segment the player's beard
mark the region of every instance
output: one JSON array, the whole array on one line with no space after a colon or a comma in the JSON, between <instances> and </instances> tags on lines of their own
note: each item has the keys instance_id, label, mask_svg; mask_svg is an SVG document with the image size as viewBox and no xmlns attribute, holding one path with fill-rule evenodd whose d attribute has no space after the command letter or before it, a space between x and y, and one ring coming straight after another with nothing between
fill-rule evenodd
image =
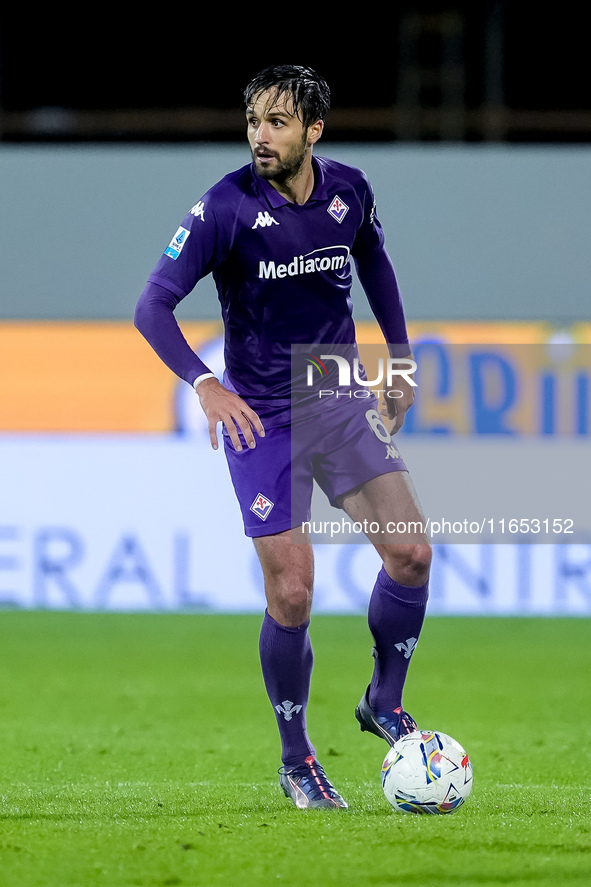
<instances>
[{"instance_id":1,"label":"player's beard","mask_svg":"<svg viewBox=\"0 0 591 887\"><path fill-rule=\"evenodd\" d=\"M265 152L270 154L276 159L276 163L269 167L257 162L256 148L251 151L257 174L263 178L274 181L280 184L284 184L295 179L300 172L304 164L308 150L307 136L304 132L301 142L290 149L289 153L281 160L279 156L276 152Z\"/></svg>"}]
</instances>

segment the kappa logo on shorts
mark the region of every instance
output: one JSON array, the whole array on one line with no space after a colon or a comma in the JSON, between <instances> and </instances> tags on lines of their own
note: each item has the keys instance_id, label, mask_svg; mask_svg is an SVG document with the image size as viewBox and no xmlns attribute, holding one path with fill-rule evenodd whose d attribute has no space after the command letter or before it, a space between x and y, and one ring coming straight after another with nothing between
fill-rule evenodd
<instances>
[{"instance_id":1,"label":"kappa logo on shorts","mask_svg":"<svg viewBox=\"0 0 591 887\"><path fill-rule=\"evenodd\" d=\"M260 492L256 497L250 508L250 510L262 520L265 521L275 504L262 494Z\"/></svg>"}]
</instances>

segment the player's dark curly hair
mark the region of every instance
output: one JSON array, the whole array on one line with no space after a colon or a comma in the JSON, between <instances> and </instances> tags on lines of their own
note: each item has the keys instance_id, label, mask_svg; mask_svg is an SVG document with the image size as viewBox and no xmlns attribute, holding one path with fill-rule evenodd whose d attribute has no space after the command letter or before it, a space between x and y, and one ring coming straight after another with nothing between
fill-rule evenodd
<instances>
[{"instance_id":1,"label":"player's dark curly hair","mask_svg":"<svg viewBox=\"0 0 591 887\"><path fill-rule=\"evenodd\" d=\"M303 126L307 127L319 120L324 120L330 107L330 90L326 81L311 68L293 65L279 65L266 67L253 78L244 90L244 100L248 108L260 92L275 91L275 102L284 95L292 98L295 114L302 122Z\"/></svg>"}]
</instances>

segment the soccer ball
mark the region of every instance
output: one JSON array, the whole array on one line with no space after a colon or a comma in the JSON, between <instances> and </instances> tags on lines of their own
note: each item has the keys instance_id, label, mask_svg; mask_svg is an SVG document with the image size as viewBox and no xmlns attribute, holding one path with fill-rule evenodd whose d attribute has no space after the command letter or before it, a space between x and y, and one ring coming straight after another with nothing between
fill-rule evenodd
<instances>
[{"instance_id":1,"label":"soccer ball","mask_svg":"<svg viewBox=\"0 0 591 887\"><path fill-rule=\"evenodd\" d=\"M421 814L446 814L455 812L466 800L472 791L473 777L472 765L467 754L457 741L445 733L417 730L400 738L389 751L383 763L381 777L384 794L396 812Z\"/></svg>"}]
</instances>

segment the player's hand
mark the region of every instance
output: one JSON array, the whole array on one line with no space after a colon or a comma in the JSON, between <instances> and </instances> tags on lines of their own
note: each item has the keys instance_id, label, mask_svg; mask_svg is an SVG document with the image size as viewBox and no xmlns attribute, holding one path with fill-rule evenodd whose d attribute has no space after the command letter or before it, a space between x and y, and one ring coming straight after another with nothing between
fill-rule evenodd
<instances>
[{"instance_id":1,"label":"player's hand","mask_svg":"<svg viewBox=\"0 0 591 887\"><path fill-rule=\"evenodd\" d=\"M207 418L210 438L213 449L217 450L219 445L217 431L217 423L221 421L226 428L235 449L240 452L243 448L239 433L241 431L248 448L254 448L256 444L254 432L263 437L265 433L262 423L258 415L236 394L230 391L215 378L208 378L199 383L196 390L199 397L201 406Z\"/></svg>"},{"instance_id":2,"label":"player's hand","mask_svg":"<svg viewBox=\"0 0 591 887\"><path fill-rule=\"evenodd\" d=\"M406 413L414 403L414 387L410 385L407 379L402 376L398 376L396 381L390 388L386 388L384 392L386 408L380 412L394 422L390 430L391 435L397 433L403 425Z\"/></svg>"}]
</instances>

